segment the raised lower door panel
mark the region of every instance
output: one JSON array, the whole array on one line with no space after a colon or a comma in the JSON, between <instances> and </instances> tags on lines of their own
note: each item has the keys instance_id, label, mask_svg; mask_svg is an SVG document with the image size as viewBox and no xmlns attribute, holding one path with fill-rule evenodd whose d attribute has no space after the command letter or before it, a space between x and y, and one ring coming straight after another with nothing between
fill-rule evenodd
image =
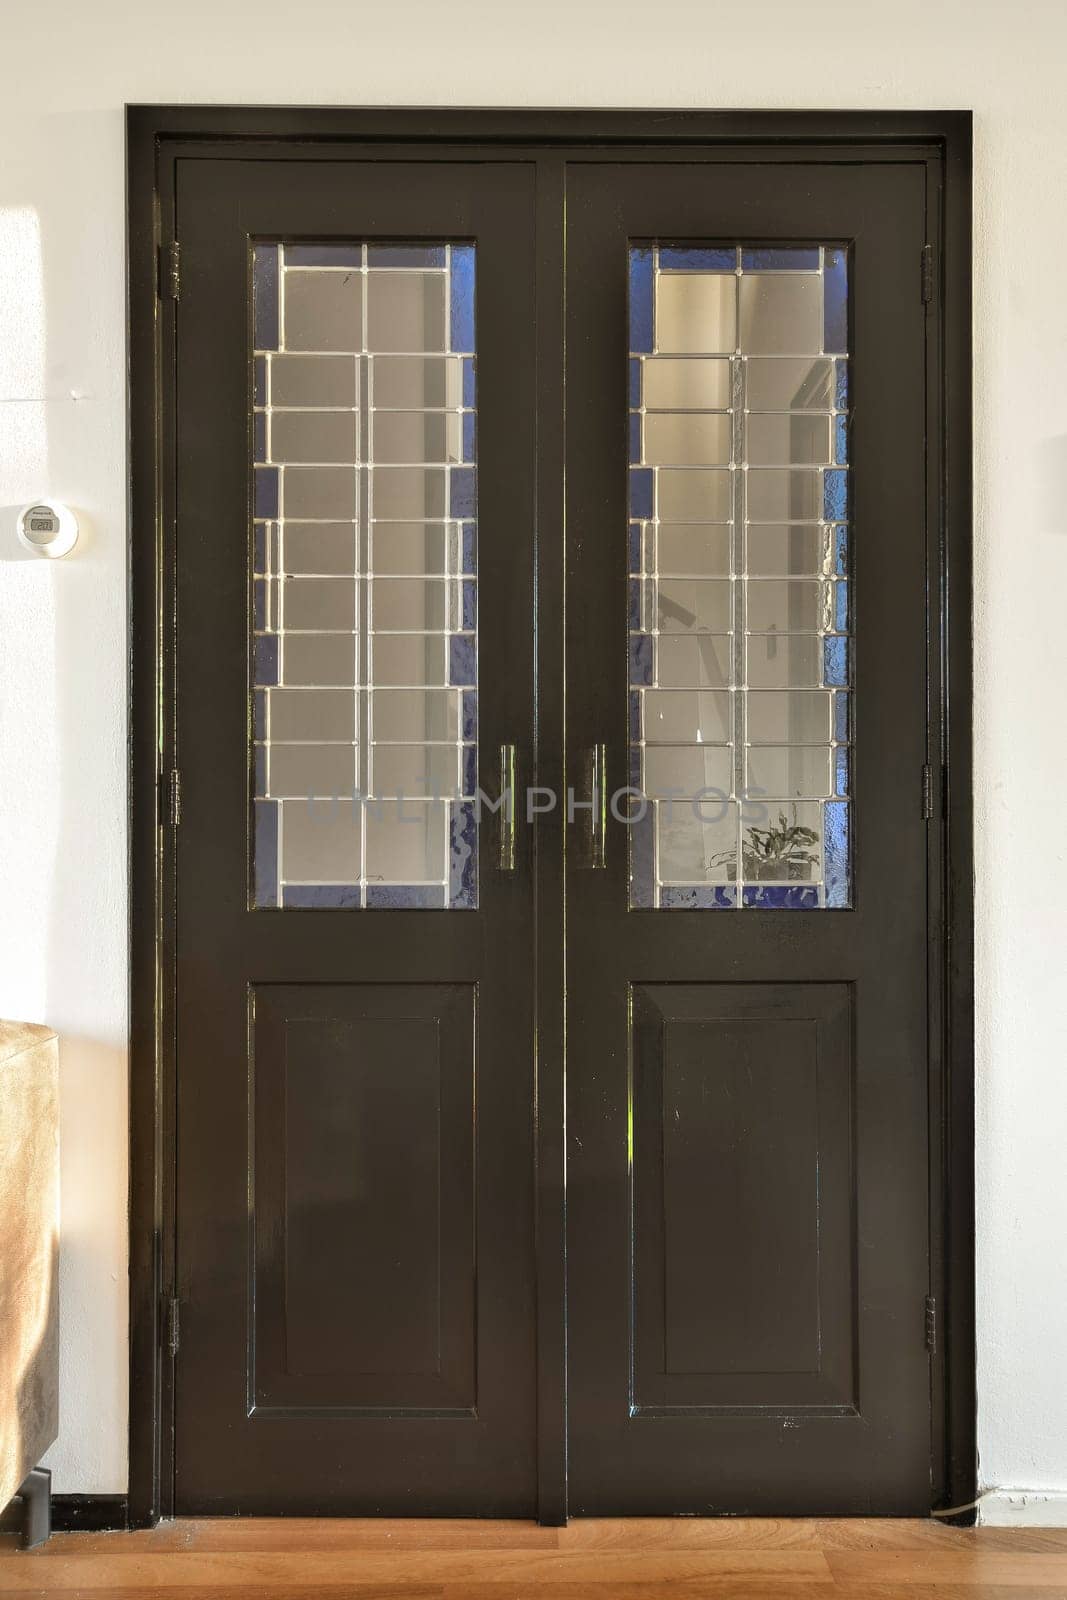
<instances>
[{"instance_id":1,"label":"raised lower door panel","mask_svg":"<svg viewBox=\"0 0 1067 1600\"><path fill-rule=\"evenodd\" d=\"M640 1414L697 1414L723 1407L788 1411L808 1407L855 1409L855 1312L851 993L847 985L708 985L634 985L631 1083L634 1349L633 1409Z\"/></svg>"},{"instance_id":2,"label":"raised lower door panel","mask_svg":"<svg viewBox=\"0 0 1067 1600\"><path fill-rule=\"evenodd\" d=\"M250 1221L255 1242L255 1266L249 1285L254 1354L250 1399L254 1415L307 1411L393 1415L431 1411L476 1413L475 1302L476 1283L474 990L472 986L357 985L256 985L250 997L252 1052L250 1091L253 1156Z\"/></svg>"}]
</instances>

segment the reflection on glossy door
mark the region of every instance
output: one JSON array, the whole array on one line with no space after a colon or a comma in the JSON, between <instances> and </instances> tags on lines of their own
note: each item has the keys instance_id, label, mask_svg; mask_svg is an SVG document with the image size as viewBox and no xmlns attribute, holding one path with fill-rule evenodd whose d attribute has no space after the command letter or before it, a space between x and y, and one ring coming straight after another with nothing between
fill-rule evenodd
<instances>
[{"instance_id":1,"label":"reflection on glossy door","mask_svg":"<svg viewBox=\"0 0 1067 1600\"><path fill-rule=\"evenodd\" d=\"M474 314L475 246L465 244L265 243L253 246L253 593L252 597L253 903L257 908L474 908L477 904L477 632Z\"/></svg>"},{"instance_id":2,"label":"reflection on glossy door","mask_svg":"<svg viewBox=\"0 0 1067 1600\"><path fill-rule=\"evenodd\" d=\"M838 908L851 904L849 803L852 712L849 603L847 266L845 250L828 245L762 248L652 245L633 245L630 252L630 421L629 584L630 783L641 796L630 832L632 908Z\"/></svg>"}]
</instances>

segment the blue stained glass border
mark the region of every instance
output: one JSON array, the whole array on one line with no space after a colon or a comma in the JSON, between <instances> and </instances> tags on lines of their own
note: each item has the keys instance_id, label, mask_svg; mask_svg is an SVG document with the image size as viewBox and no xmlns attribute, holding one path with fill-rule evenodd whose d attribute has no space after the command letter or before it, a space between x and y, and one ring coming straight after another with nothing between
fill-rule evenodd
<instances>
[{"instance_id":1,"label":"blue stained glass border","mask_svg":"<svg viewBox=\"0 0 1067 1600\"><path fill-rule=\"evenodd\" d=\"M283 886L281 902L283 909L359 909L362 905L362 891L360 885L324 884L305 885L288 883Z\"/></svg>"},{"instance_id":2,"label":"blue stained glass border","mask_svg":"<svg viewBox=\"0 0 1067 1600\"><path fill-rule=\"evenodd\" d=\"M449 889L449 906L454 909L473 909L477 904L478 872L478 826L475 802L470 800L453 803L450 810Z\"/></svg>"},{"instance_id":3,"label":"blue stained glass border","mask_svg":"<svg viewBox=\"0 0 1067 1600\"><path fill-rule=\"evenodd\" d=\"M848 461L848 419L843 411L834 417L834 461L837 466L845 466Z\"/></svg>"},{"instance_id":4,"label":"blue stained glass border","mask_svg":"<svg viewBox=\"0 0 1067 1600\"><path fill-rule=\"evenodd\" d=\"M257 686L275 686L278 681L278 640L276 635L259 634L255 637L253 654L254 680Z\"/></svg>"},{"instance_id":5,"label":"blue stained glass border","mask_svg":"<svg viewBox=\"0 0 1067 1600\"><path fill-rule=\"evenodd\" d=\"M823 641L824 669L824 684L829 687L847 687L849 680L849 640L842 636L826 636Z\"/></svg>"},{"instance_id":6,"label":"blue stained glass border","mask_svg":"<svg viewBox=\"0 0 1067 1600\"><path fill-rule=\"evenodd\" d=\"M847 520L847 489L848 475L845 469L831 468L824 471L823 478L823 516L826 521L837 522Z\"/></svg>"},{"instance_id":7,"label":"blue stained glass border","mask_svg":"<svg viewBox=\"0 0 1067 1600\"><path fill-rule=\"evenodd\" d=\"M368 883L366 890L366 909L442 909L445 905L445 889L435 884L392 884Z\"/></svg>"},{"instance_id":8,"label":"blue stained glass border","mask_svg":"<svg viewBox=\"0 0 1067 1600\"><path fill-rule=\"evenodd\" d=\"M478 694L477 689L465 689L461 697L461 736L464 741L473 741L477 738L478 716Z\"/></svg>"},{"instance_id":9,"label":"blue stained glass border","mask_svg":"<svg viewBox=\"0 0 1067 1600\"><path fill-rule=\"evenodd\" d=\"M847 358L841 358L836 361L835 368L835 379L834 402L835 408L843 411L848 409L849 401L849 387L848 364Z\"/></svg>"},{"instance_id":10,"label":"blue stained glass border","mask_svg":"<svg viewBox=\"0 0 1067 1600\"><path fill-rule=\"evenodd\" d=\"M452 353L473 353L475 346L475 247L471 245L451 245L450 250L450 346Z\"/></svg>"},{"instance_id":11,"label":"blue stained glass border","mask_svg":"<svg viewBox=\"0 0 1067 1600\"><path fill-rule=\"evenodd\" d=\"M632 686L650 686L653 680L653 639L648 635L639 633L630 635L630 666L629 681Z\"/></svg>"},{"instance_id":12,"label":"blue stained glass border","mask_svg":"<svg viewBox=\"0 0 1067 1600\"><path fill-rule=\"evenodd\" d=\"M848 309L847 254L843 248L827 248L824 253L824 352L828 354L846 354L848 347Z\"/></svg>"},{"instance_id":13,"label":"blue stained glass border","mask_svg":"<svg viewBox=\"0 0 1067 1600\"><path fill-rule=\"evenodd\" d=\"M847 745L837 745L834 750L834 789L836 798L847 799L850 793L850 753Z\"/></svg>"},{"instance_id":14,"label":"blue stained glass border","mask_svg":"<svg viewBox=\"0 0 1067 1600\"><path fill-rule=\"evenodd\" d=\"M820 891L816 885L746 885L743 889L743 905L750 908L807 910L818 909L820 904Z\"/></svg>"},{"instance_id":15,"label":"blue stained glass border","mask_svg":"<svg viewBox=\"0 0 1067 1600\"><path fill-rule=\"evenodd\" d=\"M271 580L262 577L258 577L253 580L253 628L258 634L269 630L268 616L268 587Z\"/></svg>"},{"instance_id":16,"label":"blue stained glass border","mask_svg":"<svg viewBox=\"0 0 1067 1600\"><path fill-rule=\"evenodd\" d=\"M635 575L628 580L628 600L629 626L633 633L642 632L644 621L642 613L643 605L644 579Z\"/></svg>"},{"instance_id":17,"label":"blue stained glass border","mask_svg":"<svg viewBox=\"0 0 1067 1600\"><path fill-rule=\"evenodd\" d=\"M848 577L848 557L849 541L847 525L839 525L833 529L834 553L834 572L838 577Z\"/></svg>"},{"instance_id":18,"label":"blue stained glass border","mask_svg":"<svg viewBox=\"0 0 1067 1600\"><path fill-rule=\"evenodd\" d=\"M446 247L442 245L432 245L413 243L396 243L392 244L367 244L367 269L395 268L424 269L439 269L445 266Z\"/></svg>"},{"instance_id":19,"label":"blue stained glass border","mask_svg":"<svg viewBox=\"0 0 1067 1600\"><path fill-rule=\"evenodd\" d=\"M254 471L253 513L256 519L273 519L278 516L280 503L278 468L272 466L256 465Z\"/></svg>"},{"instance_id":20,"label":"blue stained glass border","mask_svg":"<svg viewBox=\"0 0 1067 1600\"><path fill-rule=\"evenodd\" d=\"M461 632L473 632L478 625L478 585L474 578L463 578L461 584L462 626Z\"/></svg>"},{"instance_id":21,"label":"blue stained glass border","mask_svg":"<svg viewBox=\"0 0 1067 1600\"><path fill-rule=\"evenodd\" d=\"M849 586L847 578L834 584L834 627L837 632L844 633L848 631L849 625Z\"/></svg>"},{"instance_id":22,"label":"blue stained glass border","mask_svg":"<svg viewBox=\"0 0 1067 1600\"><path fill-rule=\"evenodd\" d=\"M735 909L737 902L737 890L735 885L693 886L664 886L660 890L660 909L668 910L689 909Z\"/></svg>"},{"instance_id":23,"label":"blue stained glass border","mask_svg":"<svg viewBox=\"0 0 1067 1600\"><path fill-rule=\"evenodd\" d=\"M658 263L661 271L699 271L734 272L737 265L737 247L689 246L660 246L658 253Z\"/></svg>"},{"instance_id":24,"label":"blue stained glass border","mask_svg":"<svg viewBox=\"0 0 1067 1600\"><path fill-rule=\"evenodd\" d=\"M629 694L629 736L632 744L636 744L641 740L642 717L642 696L640 692L632 690Z\"/></svg>"},{"instance_id":25,"label":"blue stained glass border","mask_svg":"<svg viewBox=\"0 0 1067 1600\"><path fill-rule=\"evenodd\" d=\"M635 353L650 353L653 349L653 252L651 248L632 248L630 252L629 273L629 324L630 352Z\"/></svg>"},{"instance_id":26,"label":"blue stained glass border","mask_svg":"<svg viewBox=\"0 0 1067 1600\"><path fill-rule=\"evenodd\" d=\"M322 267L337 268L341 267L360 268L362 264L362 246L349 243L287 243L284 247L285 266Z\"/></svg>"},{"instance_id":27,"label":"blue stained glass border","mask_svg":"<svg viewBox=\"0 0 1067 1600\"><path fill-rule=\"evenodd\" d=\"M644 467L631 467L629 477L629 506L631 518L638 520L649 520L653 516L654 496L654 476L653 469Z\"/></svg>"},{"instance_id":28,"label":"blue stained glass border","mask_svg":"<svg viewBox=\"0 0 1067 1600\"><path fill-rule=\"evenodd\" d=\"M629 558L629 574L639 574L642 569L642 530L639 522L630 522L628 546Z\"/></svg>"},{"instance_id":29,"label":"blue stained glass border","mask_svg":"<svg viewBox=\"0 0 1067 1600\"><path fill-rule=\"evenodd\" d=\"M465 742L460 752L462 794L473 795L478 787L478 693L477 585L473 576L477 568L476 518L477 512L477 468L471 464L449 472L449 515L461 521L461 567L466 576L460 584L460 629L449 636L448 681L465 689L461 697L461 737ZM462 354L462 402L465 408L461 426L463 463L475 463L477 452L475 352L476 346L475 310L476 254L474 245L452 245L448 251L449 291L449 348L453 354ZM476 812L471 801L455 801L449 807L448 885L442 902L450 909L476 909L478 902L478 866L479 832Z\"/></svg>"},{"instance_id":30,"label":"blue stained glass border","mask_svg":"<svg viewBox=\"0 0 1067 1600\"><path fill-rule=\"evenodd\" d=\"M277 801L257 798L254 802L254 902L257 907L269 907L278 905L278 887L279 809Z\"/></svg>"},{"instance_id":31,"label":"blue stained glass border","mask_svg":"<svg viewBox=\"0 0 1067 1600\"><path fill-rule=\"evenodd\" d=\"M279 293L280 287L279 248L277 244L261 244L253 246L253 343L256 350L278 350L280 325Z\"/></svg>"},{"instance_id":32,"label":"blue stained glass border","mask_svg":"<svg viewBox=\"0 0 1067 1600\"><path fill-rule=\"evenodd\" d=\"M449 685L453 687L476 687L476 654L474 641L472 636L456 633L449 636Z\"/></svg>"},{"instance_id":33,"label":"blue stained glass border","mask_svg":"<svg viewBox=\"0 0 1067 1600\"><path fill-rule=\"evenodd\" d=\"M477 566L477 524L473 520L462 524L461 543L461 570L466 575L475 575Z\"/></svg>"},{"instance_id":34,"label":"blue stained glass border","mask_svg":"<svg viewBox=\"0 0 1067 1600\"><path fill-rule=\"evenodd\" d=\"M628 827L630 858L630 904L639 909L651 909L654 904L654 807L648 804L643 814Z\"/></svg>"},{"instance_id":35,"label":"blue stained glass border","mask_svg":"<svg viewBox=\"0 0 1067 1600\"><path fill-rule=\"evenodd\" d=\"M835 801L825 802L823 813L824 839L824 876L826 887L826 905L833 908L847 908L850 904L850 806L848 801Z\"/></svg>"},{"instance_id":36,"label":"blue stained glass border","mask_svg":"<svg viewBox=\"0 0 1067 1600\"><path fill-rule=\"evenodd\" d=\"M458 520L470 519L475 516L477 503L476 482L476 467L453 467L449 474L449 517Z\"/></svg>"},{"instance_id":37,"label":"blue stained glass border","mask_svg":"<svg viewBox=\"0 0 1067 1600\"><path fill-rule=\"evenodd\" d=\"M840 691L834 694L834 740L843 743L847 743L850 735L849 721L850 717L849 694L845 691Z\"/></svg>"},{"instance_id":38,"label":"blue stained glass border","mask_svg":"<svg viewBox=\"0 0 1067 1600\"><path fill-rule=\"evenodd\" d=\"M818 271L820 264L820 251L819 246L789 246L761 247L741 249L742 270L749 272L794 270L799 271Z\"/></svg>"}]
</instances>

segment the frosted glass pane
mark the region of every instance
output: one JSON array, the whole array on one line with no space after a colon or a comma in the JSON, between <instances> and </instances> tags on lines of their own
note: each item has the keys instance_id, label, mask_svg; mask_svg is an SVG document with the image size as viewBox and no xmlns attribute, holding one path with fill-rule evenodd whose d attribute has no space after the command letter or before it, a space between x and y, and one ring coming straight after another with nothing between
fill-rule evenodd
<instances>
[{"instance_id":1,"label":"frosted glass pane","mask_svg":"<svg viewBox=\"0 0 1067 1600\"><path fill-rule=\"evenodd\" d=\"M737 281L732 273L657 274L655 303L657 351L692 353L733 352L736 344L737 316Z\"/></svg>"},{"instance_id":2,"label":"frosted glass pane","mask_svg":"<svg viewBox=\"0 0 1067 1600\"><path fill-rule=\"evenodd\" d=\"M644 420L642 463L649 465L684 465L729 464L732 457L732 426L729 416L717 414L681 413L647 415Z\"/></svg>"},{"instance_id":3,"label":"frosted glass pane","mask_svg":"<svg viewBox=\"0 0 1067 1600\"><path fill-rule=\"evenodd\" d=\"M642 364L642 380L641 403L648 410L664 409L671 411L726 409L731 405L732 382L730 361L721 359L679 358L645 358Z\"/></svg>"}]
</instances>

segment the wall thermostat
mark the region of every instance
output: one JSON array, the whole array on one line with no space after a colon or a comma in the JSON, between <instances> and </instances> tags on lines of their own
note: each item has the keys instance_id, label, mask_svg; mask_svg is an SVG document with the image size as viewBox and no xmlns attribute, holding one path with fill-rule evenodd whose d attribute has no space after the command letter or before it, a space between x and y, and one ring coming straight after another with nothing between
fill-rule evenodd
<instances>
[{"instance_id":1,"label":"wall thermostat","mask_svg":"<svg viewBox=\"0 0 1067 1600\"><path fill-rule=\"evenodd\" d=\"M63 557L72 550L78 538L78 522L70 508L54 501L40 500L24 508L19 514L17 527L18 537L22 545L37 554L51 558Z\"/></svg>"}]
</instances>

